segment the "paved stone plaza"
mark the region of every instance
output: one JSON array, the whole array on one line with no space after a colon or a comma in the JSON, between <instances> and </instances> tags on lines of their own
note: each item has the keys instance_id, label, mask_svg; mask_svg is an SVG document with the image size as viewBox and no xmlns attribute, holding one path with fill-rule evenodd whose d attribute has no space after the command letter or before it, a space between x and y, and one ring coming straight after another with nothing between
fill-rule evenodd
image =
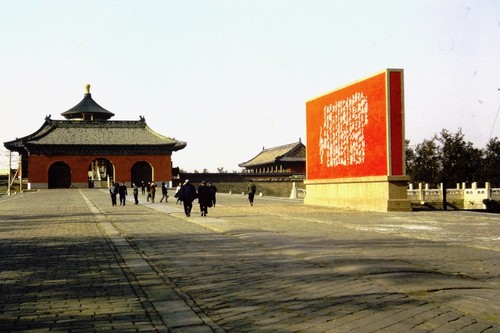
<instances>
[{"instance_id":1,"label":"paved stone plaza","mask_svg":"<svg viewBox=\"0 0 500 333\"><path fill-rule=\"evenodd\" d=\"M500 215L472 212L453 212L373 213L304 206L300 200L258 197L251 208L243 195L218 194L218 205L210 210L207 218L194 214L187 218L172 196L167 204L145 202L145 197L140 196L141 205L112 206L106 190L48 190L0 197L0 332L11 332L241 332L500 332Z\"/></svg>"}]
</instances>

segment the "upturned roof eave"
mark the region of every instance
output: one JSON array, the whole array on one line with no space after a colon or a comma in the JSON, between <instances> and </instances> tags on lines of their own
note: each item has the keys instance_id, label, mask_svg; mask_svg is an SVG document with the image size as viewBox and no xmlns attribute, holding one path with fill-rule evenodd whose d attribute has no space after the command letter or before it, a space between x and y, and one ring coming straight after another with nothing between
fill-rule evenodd
<instances>
[{"instance_id":1,"label":"upturned roof eave","mask_svg":"<svg viewBox=\"0 0 500 333\"><path fill-rule=\"evenodd\" d=\"M31 134L10 141L4 142L4 147L9 150L13 150L19 152L25 149L25 143L32 139L36 137L45 130L46 132L50 131L52 127L51 125L51 121L49 117L46 117L45 121L44 122L39 129L34 132Z\"/></svg>"}]
</instances>

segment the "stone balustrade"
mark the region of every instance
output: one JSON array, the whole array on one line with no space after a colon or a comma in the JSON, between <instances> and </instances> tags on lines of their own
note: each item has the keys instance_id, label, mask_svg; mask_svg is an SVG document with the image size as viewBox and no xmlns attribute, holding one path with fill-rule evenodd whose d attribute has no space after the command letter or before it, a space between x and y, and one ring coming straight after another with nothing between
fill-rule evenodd
<instances>
[{"instance_id":1,"label":"stone balustrade","mask_svg":"<svg viewBox=\"0 0 500 333\"><path fill-rule=\"evenodd\" d=\"M465 183L457 184L456 188L451 189L446 189L446 200L447 204L450 208L461 209L488 209L488 202L493 201L500 202L500 188L491 188L490 183L486 182L484 187L478 187L478 183L472 183L470 188L467 188ZM443 184L434 189L429 188L429 184L425 184L419 183L417 189L413 188L413 184L410 184L407 192L408 194L408 199L415 205L428 205L436 207L442 207L443 199Z\"/></svg>"}]
</instances>

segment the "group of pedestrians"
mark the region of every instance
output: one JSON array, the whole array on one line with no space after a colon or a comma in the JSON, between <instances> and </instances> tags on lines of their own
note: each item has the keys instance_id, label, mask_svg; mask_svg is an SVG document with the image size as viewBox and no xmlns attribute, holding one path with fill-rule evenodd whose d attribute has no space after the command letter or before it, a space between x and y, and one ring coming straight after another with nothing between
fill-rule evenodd
<instances>
[{"instance_id":1,"label":"group of pedestrians","mask_svg":"<svg viewBox=\"0 0 500 333\"><path fill-rule=\"evenodd\" d=\"M156 195L156 191L157 186L155 182L148 182L142 181L141 184L141 191L142 195L146 195L146 201L148 202L155 203ZM162 182L161 189L162 197L159 202L163 202L164 199L166 204L168 201L168 186L166 182Z\"/></svg>"},{"instance_id":2,"label":"group of pedestrians","mask_svg":"<svg viewBox=\"0 0 500 333\"><path fill-rule=\"evenodd\" d=\"M191 214L193 203L195 199L198 199L198 204L199 202L201 216L207 216L209 207L215 207L216 203L216 199L217 187L211 183L207 185L206 181L202 181L200 185L196 188L187 178L183 185L178 186L175 194L175 198L177 198L177 203L182 202L184 209L185 215L189 217Z\"/></svg>"},{"instance_id":3,"label":"group of pedestrians","mask_svg":"<svg viewBox=\"0 0 500 333\"><path fill-rule=\"evenodd\" d=\"M121 184L118 182L116 182L110 186L109 191L111 196L112 206L116 206L117 204L117 195L119 198L120 205L121 205L125 206L126 202L127 190L126 184L122 182Z\"/></svg>"},{"instance_id":4,"label":"group of pedestrians","mask_svg":"<svg viewBox=\"0 0 500 333\"><path fill-rule=\"evenodd\" d=\"M155 201L156 193L156 189L157 185L153 182L147 182L142 181L141 184L141 191L142 195L147 195L146 198L147 202L150 202L150 200L153 204Z\"/></svg>"},{"instance_id":5,"label":"group of pedestrians","mask_svg":"<svg viewBox=\"0 0 500 333\"><path fill-rule=\"evenodd\" d=\"M117 183L111 183L111 186L109 187L109 191L111 198L112 206L117 206L117 195L120 201L120 205L125 205L128 192L125 183ZM147 189L147 201L155 202L156 184L153 182L149 182L146 184L143 180L140 187L140 188L143 195L145 195ZM134 201L135 205L139 204L139 186L133 181L132 186ZM160 201L162 203L164 199L166 203L168 199L168 187L166 183L162 181L162 197Z\"/></svg>"},{"instance_id":6,"label":"group of pedestrians","mask_svg":"<svg viewBox=\"0 0 500 333\"><path fill-rule=\"evenodd\" d=\"M182 185L178 185L175 192L176 204L182 202L186 216L190 217L194 200L198 199L201 216L207 216L209 207L215 207L216 203L216 199L217 187L211 183L207 185L206 181L202 181L197 189L187 178ZM124 182L120 184L117 182L110 186L109 191L111 196L112 206L117 206L117 195L121 205L125 206L127 193L127 188ZM147 184L143 181L141 184L141 191L144 196L147 191L147 201L155 202L156 186L155 182L148 182ZM247 189L249 204L253 206L256 187L252 180L250 180ZM168 187L166 183L162 181L161 189L162 197L160 200L161 204L164 199L166 204L168 201ZM133 194L135 205L139 204L138 196L139 192L139 187L136 183L132 183Z\"/></svg>"}]
</instances>

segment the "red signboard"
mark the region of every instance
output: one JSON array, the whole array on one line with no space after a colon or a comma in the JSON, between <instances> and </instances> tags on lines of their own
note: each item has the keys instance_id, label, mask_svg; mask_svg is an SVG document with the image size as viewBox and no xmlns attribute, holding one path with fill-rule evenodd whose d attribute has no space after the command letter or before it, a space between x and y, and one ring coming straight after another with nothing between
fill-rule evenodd
<instances>
[{"instance_id":1,"label":"red signboard","mask_svg":"<svg viewBox=\"0 0 500 333\"><path fill-rule=\"evenodd\" d=\"M404 127L403 70L388 69L378 74L308 101L306 105L307 139L307 180L378 176L389 176L404 175Z\"/></svg>"}]
</instances>

